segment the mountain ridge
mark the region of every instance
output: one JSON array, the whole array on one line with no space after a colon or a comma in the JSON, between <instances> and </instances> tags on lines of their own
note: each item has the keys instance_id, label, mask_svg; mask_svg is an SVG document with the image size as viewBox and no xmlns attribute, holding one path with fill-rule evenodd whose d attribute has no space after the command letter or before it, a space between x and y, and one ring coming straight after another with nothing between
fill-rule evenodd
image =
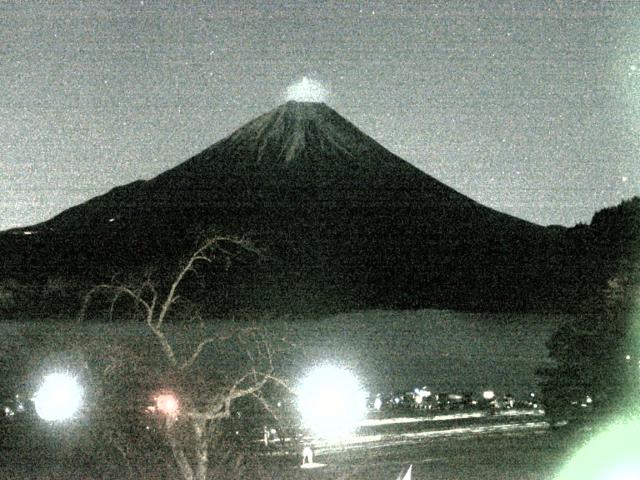
<instances>
[{"instance_id":1,"label":"mountain ridge","mask_svg":"<svg viewBox=\"0 0 640 480\"><path fill-rule=\"evenodd\" d=\"M216 153L220 150L224 151L228 159L235 160L239 158L247 160L249 165L265 167L262 158L269 158L272 164L280 165L286 169L295 168L293 160L304 151L306 139L300 140L300 132L299 128L287 133L282 123L318 123L318 118L324 118L323 123L334 125L331 135L322 135L330 140L326 143L338 144L330 138L341 136L333 132L343 132L348 129L352 145L366 145L355 152L348 145L340 146L335 150L355 158L365 152L377 152L376 160L384 160L384 170L376 163L372 168L384 171L378 175L378 182L388 181L389 173L398 169L402 170L407 174L417 177L428 178L432 184L422 189L436 188L467 202L471 205L480 206L493 212L530 225L537 225L533 223L482 205L429 175L391 152L365 134L324 103L289 101L240 127L224 138L178 165L148 180L140 179L114 188L85 202L69 208L46 221L30 226L11 229L11 231L32 230L36 226L46 226L58 217L66 215L73 210L100 199L116 197L133 188L153 189L153 185L184 170L192 170L185 175L195 179L198 175L194 170L208 171L207 163L217 163ZM294 138L299 143L287 144L287 140L276 142L276 147L270 146L263 136L266 131L271 139L277 136L286 139ZM238 168L238 164L223 166L223 173L230 173L229 169ZM401 186L414 193L416 189L407 182ZM398 193L400 186L392 185L395 189L394 193ZM385 198L384 201L393 201L393 198ZM335 128L336 123L340 123L341 128ZM279 153L268 155L271 150ZM279 148L284 142L287 148ZM280 121L282 125L273 125ZM239 174L247 174L242 170ZM329 149L330 154L336 153Z\"/></svg>"}]
</instances>

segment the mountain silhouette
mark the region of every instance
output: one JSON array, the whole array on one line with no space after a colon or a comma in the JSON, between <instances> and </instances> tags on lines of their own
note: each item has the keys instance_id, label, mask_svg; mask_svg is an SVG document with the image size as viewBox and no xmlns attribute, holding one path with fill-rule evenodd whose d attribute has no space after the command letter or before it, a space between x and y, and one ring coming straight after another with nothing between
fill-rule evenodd
<instances>
[{"instance_id":1,"label":"mountain silhouette","mask_svg":"<svg viewBox=\"0 0 640 480\"><path fill-rule=\"evenodd\" d=\"M547 281L553 267L554 243L563 230L542 227L485 207L445 185L390 152L323 103L289 102L255 119L188 160L150 180L127 184L65 211L44 223L0 234L0 246L9 252L2 274L38 284L54 277L70 279L86 284L111 278L115 274L151 268L168 271L193 248L198 232L210 231L249 238L264 252L258 261L240 261L198 294L217 309L306 311L390 307L431 307L485 310L537 310L547 308L551 291Z\"/></svg>"}]
</instances>

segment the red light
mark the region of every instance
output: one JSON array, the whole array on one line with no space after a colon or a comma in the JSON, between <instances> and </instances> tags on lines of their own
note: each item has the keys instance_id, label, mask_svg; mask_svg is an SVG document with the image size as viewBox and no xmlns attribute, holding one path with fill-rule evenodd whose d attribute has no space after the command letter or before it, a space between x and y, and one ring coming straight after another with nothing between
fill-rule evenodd
<instances>
[{"instance_id":1,"label":"red light","mask_svg":"<svg viewBox=\"0 0 640 480\"><path fill-rule=\"evenodd\" d=\"M179 410L179 403L177 399L173 393L168 393L164 394L160 394L155 398L157 410L165 415L176 416Z\"/></svg>"}]
</instances>

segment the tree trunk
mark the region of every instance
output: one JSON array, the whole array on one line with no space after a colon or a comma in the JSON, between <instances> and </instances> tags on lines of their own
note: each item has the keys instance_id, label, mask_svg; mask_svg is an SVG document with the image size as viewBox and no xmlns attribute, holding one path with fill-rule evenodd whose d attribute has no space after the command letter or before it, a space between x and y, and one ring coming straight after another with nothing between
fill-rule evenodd
<instances>
[{"instance_id":1,"label":"tree trunk","mask_svg":"<svg viewBox=\"0 0 640 480\"><path fill-rule=\"evenodd\" d=\"M177 433L175 430L175 419L168 418L167 421L167 436L178 468L184 480L194 480L194 473L182 446L177 437Z\"/></svg>"},{"instance_id":2,"label":"tree trunk","mask_svg":"<svg viewBox=\"0 0 640 480\"><path fill-rule=\"evenodd\" d=\"M195 437L195 471L194 480L207 480L208 464L208 448L209 438L207 434L207 420L203 419L194 419L193 422Z\"/></svg>"}]
</instances>

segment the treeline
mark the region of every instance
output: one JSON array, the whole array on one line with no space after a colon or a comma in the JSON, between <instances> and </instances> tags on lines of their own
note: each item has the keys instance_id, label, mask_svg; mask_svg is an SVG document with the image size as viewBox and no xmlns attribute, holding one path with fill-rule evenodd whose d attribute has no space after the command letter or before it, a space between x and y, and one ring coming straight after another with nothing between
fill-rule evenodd
<instances>
[{"instance_id":1,"label":"treeline","mask_svg":"<svg viewBox=\"0 0 640 480\"><path fill-rule=\"evenodd\" d=\"M564 242L566 250L564 254L569 261L567 288L573 291L576 297L575 310L583 312L599 311L606 302L605 293L609 280L620 277L632 277L637 274L637 269L640 259L640 197L634 197L614 207L606 208L596 213L589 225L580 224L566 231Z\"/></svg>"},{"instance_id":2,"label":"treeline","mask_svg":"<svg viewBox=\"0 0 640 480\"><path fill-rule=\"evenodd\" d=\"M638 412L638 396L640 392L640 278L640 199L635 197L615 207L602 210L594 216L590 226L578 226L568 232L575 248L583 248L584 258L579 266L583 276L581 310L558 329L548 342L549 355L554 364L539 371L541 387L547 412L551 417L559 420L580 418L595 420L612 415L630 415Z\"/></svg>"},{"instance_id":3,"label":"treeline","mask_svg":"<svg viewBox=\"0 0 640 480\"><path fill-rule=\"evenodd\" d=\"M473 297L474 291L465 291L465 286L478 284L479 280L468 276L487 274L487 269L462 268L458 277L432 268L435 273L420 280L413 287L407 279L406 294L415 296L415 305L410 299L396 308L429 308L472 309L492 311L521 309L544 312L599 312L606 303L605 292L610 279L637 282L637 266L640 260L640 197L634 197L615 206L597 212L589 225L579 224L571 228L547 227L547 235L535 249L523 249L528 258L515 259L509 284L495 290L495 299L491 301L490 288L478 298L488 298L486 305L464 300ZM122 235L120 253L111 256L132 256L144 259L144 265L122 260L119 265L134 265L126 272L110 270L107 253L85 251L78 245L71 250L80 256L74 261L68 256L48 263L47 258L34 258L50 250L27 247L28 239L17 235L4 235L0 240L0 250L4 247L13 251L0 268L0 319L48 317L54 315L75 315L80 308L84 294L97 283L144 277L151 271L158 285L163 286L163 278L170 278L179 264L180 255L174 249L137 245L126 247L126 236ZM278 271L272 267L267 253L263 262L235 262L232 274L218 270L193 279L187 289L197 302L208 304L218 313L225 313L223 309L263 308L285 301L286 287L294 290L306 281L313 285L309 277L300 277L296 285L286 281L284 287L270 291L269 286L277 283ZM500 284L504 279L487 278L485 283ZM382 277L379 289L393 289L395 285L385 285ZM505 302L503 290L512 291L510 300ZM475 258L479 266L485 265L488 259ZM341 280L357 284L358 278ZM358 292L366 287L355 285L353 289ZM349 308L337 302L335 309ZM368 308L384 308L384 305L373 305ZM431 271L427 264L420 271ZM258 277L262 283L254 285Z\"/></svg>"},{"instance_id":4,"label":"treeline","mask_svg":"<svg viewBox=\"0 0 640 480\"><path fill-rule=\"evenodd\" d=\"M78 310L81 304L81 299L86 288L74 280L61 277L54 277L37 280L29 279L21 279L10 277L0 281L0 318L21 320L55 316L60 315L67 315Z\"/></svg>"}]
</instances>

